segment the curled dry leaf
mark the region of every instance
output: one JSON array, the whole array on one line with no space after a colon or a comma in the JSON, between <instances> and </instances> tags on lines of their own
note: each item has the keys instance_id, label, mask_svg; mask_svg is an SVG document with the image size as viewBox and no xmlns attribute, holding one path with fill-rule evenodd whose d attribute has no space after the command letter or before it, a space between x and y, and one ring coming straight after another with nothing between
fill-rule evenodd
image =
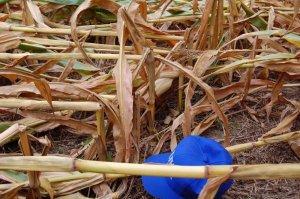
<instances>
[{"instance_id":1,"label":"curled dry leaf","mask_svg":"<svg viewBox=\"0 0 300 199\"><path fill-rule=\"evenodd\" d=\"M113 127L113 134L114 140L116 151L116 155L113 161L120 162L124 161L126 150L125 145L126 147L126 142L124 138L124 132L120 129L120 125L114 124Z\"/></svg>"},{"instance_id":2,"label":"curled dry leaf","mask_svg":"<svg viewBox=\"0 0 300 199\"><path fill-rule=\"evenodd\" d=\"M221 184L225 182L230 176L232 172L229 172L228 174L221 177L218 177L209 179L201 191L198 197L198 199L214 199L217 192Z\"/></svg>"},{"instance_id":3,"label":"curled dry leaf","mask_svg":"<svg viewBox=\"0 0 300 199\"><path fill-rule=\"evenodd\" d=\"M131 147L131 140L130 142L131 137L130 135L132 130L133 124L132 122L133 118L133 106L132 83L132 74L124 52L124 48L126 40L125 31L125 24L121 16L122 10L125 8L120 8L118 14L118 23L117 21L118 36L120 44L119 58L117 63L114 69L114 73L113 74L116 81L117 97L121 118L121 125L120 129L123 134L122 139L125 139L125 162L129 162Z\"/></svg>"},{"instance_id":4,"label":"curled dry leaf","mask_svg":"<svg viewBox=\"0 0 300 199\"><path fill-rule=\"evenodd\" d=\"M155 102L156 94L155 87L156 89L155 78L155 72L156 66L153 51L149 49L146 50L149 50L149 54L147 54L147 57L145 61L145 66L147 74L148 85L149 101L149 107L151 118L149 122L150 124L150 128L154 128L155 112ZM154 132L154 129L153 130Z\"/></svg>"},{"instance_id":5,"label":"curled dry leaf","mask_svg":"<svg viewBox=\"0 0 300 199\"><path fill-rule=\"evenodd\" d=\"M157 10L153 13L152 12L151 19L157 19L161 17L168 7L172 2L172 0L161 0L159 3Z\"/></svg>"},{"instance_id":6,"label":"curled dry leaf","mask_svg":"<svg viewBox=\"0 0 300 199\"><path fill-rule=\"evenodd\" d=\"M23 34L19 32L7 32L5 31L0 33L0 52L5 52L9 50L17 48L20 44L21 43L20 36Z\"/></svg>"},{"instance_id":7,"label":"curled dry leaf","mask_svg":"<svg viewBox=\"0 0 300 199\"><path fill-rule=\"evenodd\" d=\"M251 80L253 76L254 70L253 68L249 68L245 73L245 76L243 77L245 80L244 94L243 98L244 100L246 99L248 94L251 81ZM258 44L258 39L259 38L255 37L254 43L250 57L253 59L255 58L257 46Z\"/></svg>"},{"instance_id":8,"label":"curled dry leaf","mask_svg":"<svg viewBox=\"0 0 300 199\"><path fill-rule=\"evenodd\" d=\"M71 35L76 45L79 50L83 55L89 63L93 64L92 60L89 57L86 53L79 41L77 31L77 22L78 18L82 13L84 11L93 6L97 6L99 7L107 10L114 14L117 14L118 9L120 8L119 4L115 3L114 1L108 0L85 0L76 10L73 14L70 20L71 26Z\"/></svg>"},{"instance_id":9,"label":"curled dry leaf","mask_svg":"<svg viewBox=\"0 0 300 199\"><path fill-rule=\"evenodd\" d=\"M214 122L217 118L218 117L216 113L215 113L211 115L206 119L199 123L195 129L193 130L192 134L195 135L199 135L209 128ZM242 100L241 94L236 96L231 98L232 99L224 100L220 105L221 110L225 113L226 112L233 107ZM204 113L204 110L203 111Z\"/></svg>"},{"instance_id":10,"label":"curled dry leaf","mask_svg":"<svg viewBox=\"0 0 300 199\"><path fill-rule=\"evenodd\" d=\"M70 59L67 64L66 66L59 77L58 80L60 82L64 81L72 71L76 60L74 59Z\"/></svg>"},{"instance_id":11,"label":"curled dry leaf","mask_svg":"<svg viewBox=\"0 0 300 199\"><path fill-rule=\"evenodd\" d=\"M60 196L56 198L58 199L88 199L88 197L86 197L79 192L77 192L75 193L63 196Z\"/></svg>"},{"instance_id":12,"label":"curled dry leaf","mask_svg":"<svg viewBox=\"0 0 300 199\"><path fill-rule=\"evenodd\" d=\"M43 15L42 15L40 10L38 6L31 0L26 0L27 5L32 17L35 21L37 23L38 27L47 28L51 28L45 24L43 19Z\"/></svg>"},{"instance_id":13,"label":"curled dry leaf","mask_svg":"<svg viewBox=\"0 0 300 199\"><path fill-rule=\"evenodd\" d=\"M61 124L59 125L64 125L76 130L77 133L78 131L78 134L97 135L97 130L95 126L76 120L69 117L63 116L55 115L48 113L42 112L26 111L24 110L19 112L21 115L34 118L38 118L44 120L51 121Z\"/></svg>"},{"instance_id":14,"label":"curled dry leaf","mask_svg":"<svg viewBox=\"0 0 300 199\"><path fill-rule=\"evenodd\" d=\"M272 91L271 100L265 107L267 115L267 120L269 120L269 117L271 113L272 107L274 104L275 103L278 101L278 97L283 87L285 75L285 73L282 73L278 79Z\"/></svg>"},{"instance_id":15,"label":"curled dry leaf","mask_svg":"<svg viewBox=\"0 0 300 199\"><path fill-rule=\"evenodd\" d=\"M190 134L191 130L191 126L193 119L192 115L191 114L191 109L192 105L191 104L191 100L194 94L194 85L192 81L190 80L186 88L185 93L186 91L185 104L184 117L183 128L183 132L185 136ZM193 72L197 77L201 77L216 59L217 57L218 51L214 50L210 50L212 51L207 51L201 54L197 60L194 67Z\"/></svg>"},{"instance_id":16,"label":"curled dry leaf","mask_svg":"<svg viewBox=\"0 0 300 199\"><path fill-rule=\"evenodd\" d=\"M23 184L19 184L15 183L17 184L12 184L14 185L10 188L6 190L1 192L0 195L1 198L19 198L18 196L18 192L20 191L23 186Z\"/></svg>"},{"instance_id":17,"label":"curled dry leaf","mask_svg":"<svg viewBox=\"0 0 300 199\"><path fill-rule=\"evenodd\" d=\"M291 127L292 127L293 123L297 118L299 114L299 109L293 112L285 117L277 126L269 131L262 136L265 137L269 137L269 136L281 134L286 132L290 131Z\"/></svg>"},{"instance_id":18,"label":"curled dry leaf","mask_svg":"<svg viewBox=\"0 0 300 199\"><path fill-rule=\"evenodd\" d=\"M105 182L102 183L94 186L93 189L97 196L98 197L102 199L107 199L112 198L112 195L113 193L111 189L107 183Z\"/></svg>"},{"instance_id":19,"label":"curled dry leaf","mask_svg":"<svg viewBox=\"0 0 300 199\"><path fill-rule=\"evenodd\" d=\"M97 100L91 94L82 89L71 84L65 83L49 82L49 86L51 91L52 97L55 99L73 99L71 100L87 99L93 101ZM40 93L36 86L32 83L23 83L18 85L4 86L0 87L0 96L16 96L14 97L21 96L26 96L26 94L31 93L36 95L40 95Z\"/></svg>"},{"instance_id":20,"label":"curled dry leaf","mask_svg":"<svg viewBox=\"0 0 300 199\"><path fill-rule=\"evenodd\" d=\"M122 7L121 9L120 7L120 14L130 35L131 40L132 39L135 49L138 54L142 54L143 52L143 46L146 46L147 44L147 42L145 38L137 28L133 20L129 15L126 10ZM138 7L137 5L136 10Z\"/></svg>"},{"instance_id":21,"label":"curled dry leaf","mask_svg":"<svg viewBox=\"0 0 300 199\"><path fill-rule=\"evenodd\" d=\"M191 134L194 135L200 135L206 130L209 128L210 128L217 118L217 116L218 115L214 114L210 116L199 123L193 130Z\"/></svg>"},{"instance_id":22,"label":"curled dry leaf","mask_svg":"<svg viewBox=\"0 0 300 199\"><path fill-rule=\"evenodd\" d=\"M45 99L46 99L52 109L52 99L51 90L46 80L30 73L19 70L13 69L0 69L0 75L4 76L14 81L15 80L18 78L28 82L33 82L36 87L39 91L41 96Z\"/></svg>"},{"instance_id":23,"label":"curled dry leaf","mask_svg":"<svg viewBox=\"0 0 300 199\"><path fill-rule=\"evenodd\" d=\"M31 10L30 12L28 5L27 4L27 0L21 0L21 3L20 3L22 10L22 23L26 25L34 25L34 20L31 14Z\"/></svg>"},{"instance_id":24,"label":"curled dry leaf","mask_svg":"<svg viewBox=\"0 0 300 199\"><path fill-rule=\"evenodd\" d=\"M290 24L289 28L293 27L293 23L297 20L297 16L299 12L300 6L300 1L298 0L294 0L294 14L292 22Z\"/></svg>"},{"instance_id":25,"label":"curled dry leaf","mask_svg":"<svg viewBox=\"0 0 300 199\"><path fill-rule=\"evenodd\" d=\"M47 191L50 197L50 199L54 199L54 191L52 187L51 188L51 184L47 178L40 177L39 179L40 185L43 189Z\"/></svg>"},{"instance_id":26,"label":"curled dry leaf","mask_svg":"<svg viewBox=\"0 0 300 199\"><path fill-rule=\"evenodd\" d=\"M290 145L295 154L299 157L297 158L300 158L300 140L298 137L298 139L290 141L289 142Z\"/></svg>"},{"instance_id":27,"label":"curled dry leaf","mask_svg":"<svg viewBox=\"0 0 300 199\"><path fill-rule=\"evenodd\" d=\"M230 95L235 94L242 94L244 91L244 82L238 82L236 83L232 83L231 85L225 86L221 88L215 88L214 91L215 96L216 100L221 100ZM275 85L272 81L256 79L252 79L249 86L249 93L256 92L267 88L265 86L272 87ZM211 109L207 99L203 99L200 104L195 104L192 108L189 114L189 115L193 117L198 114L205 112L211 111ZM183 119L184 115L182 114L181 114L174 120L172 125L171 132L172 132L171 137L175 140L176 140L175 135L175 130L183 123ZM209 124L205 126L210 126L210 124L212 124L212 119L210 119L210 123ZM194 133L197 133L197 126L195 131L194 129ZM201 125L200 123L198 126Z\"/></svg>"},{"instance_id":28,"label":"curled dry leaf","mask_svg":"<svg viewBox=\"0 0 300 199\"><path fill-rule=\"evenodd\" d=\"M158 154L160 153L163 146L163 145L170 136L170 132L168 131L164 133L161 137L153 151L152 154ZM173 148L173 146L171 146L171 150L173 150L176 146Z\"/></svg>"},{"instance_id":29,"label":"curled dry leaf","mask_svg":"<svg viewBox=\"0 0 300 199\"><path fill-rule=\"evenodd\" d=\"M43 2L28 0L20 0L3 4L0 15L0 63L0 75L8 78L0 78L0 119L4 120L13 114L25 117L19 120L0 122L0 144L14 140L19 131L15 124L26 127L29 133L40 132L62 126L54 131L63 129L86 139L79 144L69 143L63 155L72 158L47 156L52 143L46 138L33 136L22 133L21 140L24 155L32 155L32 150L39 155L30 158L45 158L38 163L46 166L45 162L52 161L57 167L47 166L50 170L61 169L62 164L82 155L84 159L91 160L95 159L122 162L140 162L152 152L156 154L164 150L167 144L173 150L177 144L177 139L190 134L198 135L204 131L210 136L208 129L220 119L223 123L227 144L229 139L227 116L235 122L236 115L246 110L257 125L274 110L272 117L279 124L264 135L266 136L255 142L248 142L227 148L234 153L241 152L252 148L289 140L292 148L298 153L299 132L287 133L299 117L298 82L300 75L299 54L300 40L299 1L258 1L242 2L234 0L180 1L165 0L155 1L135 0L131 1L123 0L47 0ZM132 180L128 179L112 183L107 183L125 175L110 174L104 175L76 172L43 172L29 171L29 180L25 173L8 170L0 170L1 181L1 198L19 197L17 192L23 195L30 187L37 194L39 189L46 198L73 197L84 198L78 191L88 188L98 196L103 192L98 185L105 182L104 189L109 191L103 197L134 197L131 190ZM212 199L220 183L227 179L226 172L221 178L209 180L199 197ZM255 178L263 178L271 171L264 166L238 166L238 173L254 175ZM159 121L175 109L163 109L177 103L178 113L172 114L175 118L171 127ZM9 159L8 165L13 163L21 170L29 161L19 162L25 157L1 157ZM289 170L285 177L298 177L287 168L295 169L288 164L281 167L285 171ZM182 113L183 90L186 89L185 111ZM1 156L19 156L18 150ZM44 146L42 151L30 140ZM283 177L276 168L274 177ZM57 112L51 113L50 101ZM221 131L219 125L214 125L214 131ZM31 169L38 170L42 168L32 164ZM265 107L267 113L260 111L260 107ZM63 169L74 168L71 163ZM184 131L176 130L180 125ZM273 104L280 104L280 110ZM36 173L41 179L39 185ZM174 99L178 93L178 103ZM286 105L292 107L281 110ZM266 170L261 174L260 167ZM72 119L72 115L81 119ZM113 172L120 172L118 167ZM151 131L159 132L151 135ZM96 64L91 66L88 62Z\"/></svg>"},{"instance_id":30,"label":"curled dry leaf","mask_svg":"<svg viewBox=\"0 0 300 199\"><path fill-rule=\"evenodd\" d=\"M192 2L192 6L193 14L194 14L199 11L199 5L198 0L193 0Z\"/></svg>"},{"instance_id":31,"label":"curled dry leaf","mask_svg":"<svg viewBox=\"0 0 300 199\"><path fill-rule=\"evenodd\" d=\"M36 75L44 73L56 65L59 61L60 60L48 60L48 61L33 71L33 74L37 74ZM74 48L72 45L71 47L69 47L61 52L64 52L62 53L72 52Z\"/></svg>"},{"instance_id":32,"label":"curled dry leaf","mask_svg":"<svg viewBox=\"0 0 300 199\"><path fill-rule=\"evenodd\" d=\"M90 175L90 176L77 180L73 180L69 182L65 181L63 182L53 183L52 185L55 190L55 194L58 195L67 195L78 192L79 191L85 188L93 186L103 182L105 178L104 179L104 175Z\"/></svg>"},{"instance_id":33,"label":"curled dry leaf","mask_svg":"<svg viewBox=\"0 0 300 199\"><path fill-rule=\"evenodd\" d=\"M166 59L159 57L155 57L164 63L168 65L178 69L188 76L188 77L198 85L204 90L212 108L216 113L220 119L223 123L224 127L225 141L225 145L229 145L230 144L229 135L230 137L230 132L228 124L228 120L226 116L220 108L214 96L214 92L213 89L199 78L195 76L192 72L187 69L186 69L179 64Z\"/></svg>"},{"instance_id":34,"label":"curled dry leaf","mask_svg":"<svg viewBox=\"0 0 300 199\"><path fill-rule=\"evenodd\" d=\"M207 0L209 1L205 1L205 5L204 12L202 16L200 25L198 30L196 34L195 33L196 42L193 48L198 50L202 50L204 47L204 43L206 43L206 37L208 32L207 29L209 21L209 17L211 13L213 7L214 1L215 0Z\"/></svg>"}]
</instances>

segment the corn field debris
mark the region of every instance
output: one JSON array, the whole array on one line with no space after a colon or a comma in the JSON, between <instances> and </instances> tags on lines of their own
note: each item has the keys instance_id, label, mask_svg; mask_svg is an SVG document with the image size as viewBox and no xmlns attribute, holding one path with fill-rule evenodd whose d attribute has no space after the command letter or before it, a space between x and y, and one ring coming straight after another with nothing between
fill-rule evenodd
<instances>
[{"instance_id":1,"label":"corn field debris","mask_svg":"<svg viewBox=\"0 0 300 199\"><path fill-rule=\"evenodd\" d=\"M0 5L0 144L0 198L86 198L83 193L88 192L98 198L117 198L128 197L136 175L157 175L161 176L211 178L227 175L234 179L300 179L300 162L276 164L265 164L261 163L194 167L140 164L148 155L174 149L181 138L190 135L210 136L212 129L219 129L214 138L221 142L233 156L242 153L251 153L251 149L282 142L289 143L291 149L300 159L300 134L299 130L300 98L300 23L300 0L276 1L224 0L148 0L1 0ZM234 139L231 115L242 112L258 125L263 127L271 121L276 121L276 125L266 129L257 140L233 144ZM70 135L79 140L68 143L71 150L59 149L52 138L57 130L63 131L61 139ZM163 123L160 118L164 106L171 102L176 106L168 110ZM293 89L295 97L286 94L283 89Z\"/></svg>"}]
</instances>

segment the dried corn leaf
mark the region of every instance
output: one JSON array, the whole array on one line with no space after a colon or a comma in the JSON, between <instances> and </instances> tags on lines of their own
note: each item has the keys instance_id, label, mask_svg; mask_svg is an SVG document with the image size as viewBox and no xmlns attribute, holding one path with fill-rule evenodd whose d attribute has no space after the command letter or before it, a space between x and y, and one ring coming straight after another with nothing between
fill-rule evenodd
<instances>
[{"instance_id":1,"label":"dried corn leaf","mask_svg":"<svg viewBox=\"0 0 300 199\"><path fill-rule=\"evenodd\" d=\"M186 69L183 67L178 63L173 62L163 58L157 57L159 60L168 65L178 69L182 72L186 74L189 78L197 84L205 91L206 95L206 96L210 102L212 108L216 113L220 119L223 123L224 127L225 143L225 145L229 145L230 144L229 135L230 137L230 132L228 124L228 120L226 116L220 108L214 96L214 94L213 89L199 78L195 76L192 72L187 69Z\"/></svg>"},{"instance_id":2,"label":"dried corn leaf","mask_svg":"<svg viewBox=\"0 0 300 199\"><path fill-rule=\"evenodd\" d=\"M121 130L124 134L121 138L125 140L125 162L129 162L130 155L131 151L131 145L130 136L133 126L133 106L132 83L132 73L129 66L128 62L125 56L124 49L125 44L126 40L125 31L125 24L121 16L122 10L125 8L120 8L118 15L118 20L117 24L118 28L118 36L120 44L120 49L119 58L113 74L116 81L117 95L119 106L121 118Z\"/></svg>"},{"instance_id":3,"label":"dried corn leaf","mask_svg":"<svg viewBox=\"0 0 300 199\"><path fill-rule=\"evenodd\" d=\"M13 32L7 32L5 31L0 33L0 52L5 52L9 50L17 48L20 44L21 42L20 37L22 34L23 33Z\"/></svg>"},{"instance_id":4,"label":"dried corn leaf","mask_svg":"<svg viewBox=\"0 0 300 199\"><path fill-rule=\"evenodd\" d=\"M71 26L71 34L74 41L76 45L79 50L83 55L89 63L93 64L92 60L89 58L78 39L77 28L77 24L78 18L84 10L85 10L93 6L97 6L101 8L105 9L115 14L116 14L120 6L116 3L114 1L108 0L85 0L76 10L73 14L70 20Z\"/></svg>"},{"instance_id":5,"label":"dried corn leaf","mask_svg":"<svg viewBox=\"0 0 300 199\"><path fill-rule=\"evenodd\" d=\"M49 26L47 26L44 22L44 20L40 10L38 6L31 0L26 0L27 5L32 17L35 21L37 23L38 27L49 28Z\"/></svg>"},{"instance_id":6,"label":"dried corn leaf","mask_svg":"<svg viewBox=\"0 0 300 199\"><path fill-rule=\"evenodd\" d=\"M46 80L39 77L30 73L19 70L13 69L0 69L0 75L4 76L11 79L11 80L15 80L18 78L28 82L33 82L40 93L42 97L44 97L52 108L52 99L51 90Z\"/></svg>"},{"instance_id":7,"label":"dried corn leaf","mask_svg":"<svg viewBox=\"0 0 300 199\"><path fill-rule=\"evenodd\" d=\"M97 130L95 126L76 120L65 116L54 115L52 114L40 112L27 111L23 110L24 111L20 111L20 114L24 116L42 119L43 120L52 121L69 127L76 130L76 131L79 134L95 135L97 134Z\"/></svg>"},{"instance_id":8,"label":"dried corn leaf","mask_svg":"<svg viewBox=\"0 0 300 199\"><path fill-rule=\"evenodd\" d=\"M263 135L263 137L267 137L284 133L290 131L291 127L292 127L293 123L297 118L299 114L299 110L295 110L294 112L287 116L274 128L269 131Z\"/></svg>"}]
</instances>

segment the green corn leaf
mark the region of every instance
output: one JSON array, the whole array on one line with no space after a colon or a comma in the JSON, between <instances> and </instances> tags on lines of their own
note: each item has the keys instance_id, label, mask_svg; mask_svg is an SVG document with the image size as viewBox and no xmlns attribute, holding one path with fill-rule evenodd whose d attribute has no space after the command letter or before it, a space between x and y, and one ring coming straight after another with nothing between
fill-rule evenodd
<instances>
[{"instance_id":1,"label":"green corn leaf","mask_svg":"<svg viewBox=\"0 0 300 199\"><path fill-rule=\"evenodd\" d=\"M256 27L260 30L265 30L267 27L267 23L262 17L258 16L255 17L250 19L249 18L250 23ZM244 4L245 3L241 2L241 5L247 16L248 17L250 17L255 14L255 12Z\"/></svg>"}]
</instances>

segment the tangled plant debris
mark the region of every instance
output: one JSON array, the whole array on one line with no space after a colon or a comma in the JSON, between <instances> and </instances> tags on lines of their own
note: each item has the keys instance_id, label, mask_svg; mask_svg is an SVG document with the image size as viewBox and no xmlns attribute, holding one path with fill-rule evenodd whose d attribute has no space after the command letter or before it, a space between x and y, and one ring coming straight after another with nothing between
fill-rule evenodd
<instances>
[{"instance_id":1,"label":"tangled plant debris","mask_svg":"<svg viewBox=\"0 0 300 199\"><path fill-rule=\"evenodd\" d=\"M67 0L2 0L1 4L0 23L0 138L1 151L0 164L0 198L84 198L88 196L100 198L131 197L137 178L130 175L149 175L153 174L171 176L186 176L207 177L212 178L198 198L213 198L213 193L225 176L237 179L278 179L300 178L300 138L299 127L300 99L300 35L299 0L292 1L208 0L204 1L190 0ZM287 143L296 161L279 164L266 164L259 162L249 165L240 161L234 166L225 165L212 170L211 175L207 176L192 169L147 165L140 165L146 156L175 148L178 140L185 136L205 134L221 142L232 154L237 155L250 149L283 142ZM246 121L235 121L232 115L241 114L258 127L266 131L250 135L242 129L237 135L237 125L246 125ZM231 191L226 197L236 197ZM204 166L195 169L205 170ZM238 192L238 186L232 190ZM71 136L70 142L65 140Z\"/></svg>"}]
</instances>

